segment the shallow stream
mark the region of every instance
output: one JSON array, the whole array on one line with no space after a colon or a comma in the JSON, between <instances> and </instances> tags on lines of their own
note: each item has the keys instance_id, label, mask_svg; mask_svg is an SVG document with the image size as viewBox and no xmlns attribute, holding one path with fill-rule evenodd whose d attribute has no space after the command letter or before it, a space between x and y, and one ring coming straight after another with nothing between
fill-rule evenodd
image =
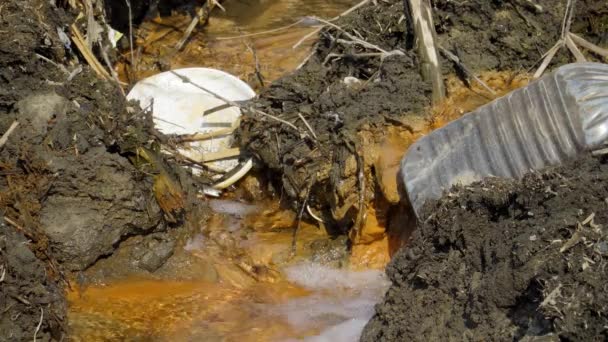
<instances>
[{"instance_id":1,"label":"shallow stream","mask_svg":"<svg viewBox=\"0 0 608 342\"><path fill-rule=\"evenodd\" d=\"M292 233L296 220L295 213L280 209L275 201L259 204L246 203L237 199L210 200L211 219L177 248L172 258L180 261L169 261L159 276L132 275L102 280L94 275L112 268L102 262L85 275L98 280L84 286L76 286L69 295L71 329L75 340L246 341L355 341L373 312L373 307L382 297L389 284L382 268L388 260L388 243L381 243L353 258L346 249L345 239L332 240L319 226L303 223L298 233L296 254L292 255ZM226 12L215 9L207 26L195 32L183 50L178 52L173 48L191 19L187 16L178 14L144 23L138 33L139 41L138 59L132 68L124 64L118 66L122 78L130 82L158 72L160 63L169 68L201 66L221 69L238 76L257 88L295 69L310 53L311 39L294 49L294 45L315 29L306 21L284 28L308 16L333 17L357 3L351 0L315 1L291 0L271 0L251 1L231 0L224 2Z\"/></svg>"}]
</instances>

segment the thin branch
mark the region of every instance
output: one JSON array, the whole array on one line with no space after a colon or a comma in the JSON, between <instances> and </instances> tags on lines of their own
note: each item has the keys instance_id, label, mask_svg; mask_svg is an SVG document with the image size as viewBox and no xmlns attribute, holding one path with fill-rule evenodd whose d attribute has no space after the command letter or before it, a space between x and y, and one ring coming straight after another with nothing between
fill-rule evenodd
<instances>
[{"instance_id":1,"label":"thin branch","mask_svg":"<svg viewBox=\"0 0 608 342\"><path fill-rule=\"evenodd\" d=\"M608 49L605 49L598 46L573 33L570 32L569 35L572 40L577 44L601 56L606 57L608 58Z\"/></svg>"},{"instance_id":2,"label":"thin branch","mask_svg":"<svg viewBox=\"0 0 608 342\"><path fill-rule=\"evenodd\" d=\"M44 316L44 311L41 307L40 310L41 313L39 322L34 333L33 341L36 342L37 338L37 335L41 328Z\"/></svg>"},{"instance_id":3,"label":"thin branch","mask_svg":"<svg viewBox=\"0 0 608 342\"><path fill-rule=\"evenodd\" d=\"M107 47L105 48L102 47L100 50L101 50L101 55L106 65L106 66L110 71L110 73L112 77L116 83L123 97L126 97L125 91L122 87L123 83L121 82L120 81L118 75L112 66L108 55L106 49L107 51Z\"/></svg>"},{"instance_id":4,"label":"thin branch","mask_svg":"<svg viewBox=\"0 0 608 342\"><path fill-rule=\"evenodd\" d=\"M586 58L584 56L573 41L570 35L566 35L565 39L565 43L567 47L574 56L577 62L586 62Z\"/></svg>"},{"instance_id":5,"label":"thin branch","mask_svg":"<svg viewBox=\"0 0 608 342\"><path fill-rule=\"evenodd\" d=\"M313 213L312 210L308 204L306 205L306 209L309 215L314 219L320 223L324 223L323 219L322 219Z\"/></svg>"},{"instance_id":6,"label":"thin branch","mask_svg":"<svg viewBox=\"0 0 608 342\"><path fill-rule=\"evenodd\" d=\"M546 55L542 63L534 74L533 77L535 79L541 76L557 52L563 46L563 42L564 41L560 40L546 53Z\"/></svg>"},{"instance_id":7,"label":"thin branch","mask_svg":"<svg viewBox=\"0 0 608 342\"><path fill-rule=\"evenodd\" d=\"M136 61L135 60L134 52L133 31L132 14L132 10L130 0L125 0L128 9L129 23L129 39L130 49L131 61L131 65L135 65Z\"/></svg>"},{"instance_id":8,"label":"thin branch","mask_svg":"<svg viewBox=\"0 0 608 342\"><path fill-rule=\"evenodd\" d=\"M18 121L14 121L6 132L0 138L0 149L5 145L9 137L17 127L19 124L19 122Z\"/></svg>"},{"instance_id":9,"label":"thin branch","mask_svg":"<svg viewBox=\"0 0 608 342\"><path fill-rule=\"evenodd\" d=\"M261 69L258 56L255 47L254 47L250 44L246 43L246 45L248 49L252 54L254 60L254 64L255 72L256 77L260 83L261 87L265 88L265 84L261 71Z\"/></svg>"},{"instance_id":10,"label":"thin branch","mask_svg":"<svg viewBox=\"0 0 608 342\"><path fill-rule=\"evenodd\" d=\"M313 47L312 52L309 53L296 68L296 70L298 70L302 68L310 59L311 58L316 54L316 47L317 46Z\"/></svg>"},{"instance_id":11,"label":"thin branch","mask_svg":"<svg viewBox=\"0 0 608 342\"><path fill-rule=\"evenodd\" d=\"M188 135L180 136L175 139L176 144L177 143L190 142L208 140L217 137L234 133L235 127L230 127L228 128L220 129L212 132L206 133L199 133Z\"/></svg>"},{"instance_id":12,"label":"thin branch","mask_svg":"<svg viewBox=\"0 0 608 342\"><path fill-rule=\"evenodd\" d=\"M335 21L345 16L362 7L371 1L369 0L364 0L359 3L343 12L342 13L335 17L330 19L329 21ZM299 46L305 41L312 36L318 33L325 26L322 26L311 32L298 41L292 48L295 49Z\"/></svg>"},{"instance_id":13,"label":"thin branch","mask_svg":"<svg viewBox=\"0 0 608 342\"><path fill-rule=\"evenodd\" d=\"M48 58L37 53L35 53L35 56L53 65L59 69L67 75L71 74L70 73L62 64L58 64Z\"/></svg>"},{"instance_id":14,"label":"thin branch","mask_svg":"<svg viewBox=\"0 0 608 342\"><path fill-rule=\"evenodd\" d=\"M296 255L297 247L297 233L299 230L301 226L301 222L304 210L307 206L307 204L312 186L314 183L314 177L311 177L306 191L305 197L301 206L298 216L298 221L296 226L293 231L292 235L292 239L291 254L292 257Z\"/></svg>"},{"instance_id":15,"label":"thin branch","mask_svg":"<svg viewBox=\"0 0 608 342\"><path fill-rule=\"evenodd\" d=\"M299 118L303 121L306 127L307 127L314 138L316 140L317 140L317 136L314 131L312 127L311 127L307 121L301 113L298 113Z\"/></svg>"},{"instance_id":16,"label":"thin branch","mask_svg":"<svg viewBox=\"0 0 608 342\"><path fill-rule=\"evenodd\" d=\"M342 28L341 27L330 22L320 18L314 17L317 20L327 25L340 31L345 34L348 38L366 48L379 51L380 52L385 54L389 54L389 52L381 48L376 45L372 44L352 35ZM400 52L400 54L405 54L402 52Z\"/></svg>"},{"instance_id":17,"label":"thin branch","mask_svg":"<svg viewBox=\"0 0 608 342\"><path fill-rule=\"evenodd\" d=\"M303 18L291 24L277 28L269 30L252 33L234 36L220 37L215 38L215 40L228 40L239 39L269 34L281 31L298 25L306 20L306 18Z\"/></svg>"},{"instance_id":18,"label":"thin branch","mask_svg":"<svg viewBox=\"0 0 608 342\"><path fill-rule=\"evenodd\" d=\"M484 82L475 75L465 64L461 62L459 58L448 50L442 47L443 46L438 46L440 50L446 57L447 58L451 60L459 66L463 71L477 82L484 88L493 95L496 95L496 92Z\"/></svg>"},{"instance_id":19,"label":"thin branch","mask_svg":"<svg viewBox=\"0 0 608 342\"><path fill-rule=\"evenodd\" d=\"M180 51L183 47L190 36L203 16L205 11L205 7L203 4L197 11L195 15L192 19L189 25L182 36L182 37L178 42L175 47L176 50Z\"/></svg>"}]
</instances>

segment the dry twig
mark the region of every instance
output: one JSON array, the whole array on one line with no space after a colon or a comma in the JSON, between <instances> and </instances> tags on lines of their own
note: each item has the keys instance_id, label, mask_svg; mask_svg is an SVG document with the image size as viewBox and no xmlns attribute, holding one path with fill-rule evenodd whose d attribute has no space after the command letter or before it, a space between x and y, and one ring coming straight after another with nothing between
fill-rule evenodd
<instances>
[{"instance_id":1,"label":"dry twig","mask_svg":"<svg viewBox=\"0 0 608 342\"><path fill-rule=\"evenodd\" d=\"M343 12L337 16L328 20L332 22L337 20L345 16L362 7L371 1L369 0L364 0L359 3ZM295 44L294 44L292 48L295 49L298 47L305 41L311 37L319 32L325 26L321 26L303 37Z\"/></svg>"},{"instance_id":2,"label":"dry twig","mask_svg":"<svg viewBox=\"0 0 608 342\"><path fill-rule=\"evenodd\" d=\"M19 124L19 122L18 121L14 121L6 132L0 138L0 149L5 145L9 137L17 127Z\"/></svg>"},{"instance_id":3,"label":"dry twig","mask_svg":"<svg viewBox=\"0 0 608 342\"><path fill-rule=\"evenodd\" d=\"M576 3L576 0L568 0L562 24L560 39L556 42L554 46L547 51L541 58L543 58L542 63L532 77L537 78L542 75L556 54L562 47L566 47L572 54L575 58L577 62L582 62L586 61L585 57L577 47L577 43L581 46L603 57L608 58L608 50L599 47L585 40L579 36L570 32L572 22Z\"/></svg>"},{"instance_id":4,"label":"dry twig","mask_svg":"<svg viewBox=\"0 0 608 342\"><path fill-rule=\"evenodd\" d=\"M317 140L317 136L314 131L310 124L307 121L301 113L298 113L299 118L303 121L306 127L307 127L314 138L316 140Z\"/></svg>"},{"instance_id":5,"label":"dry twig","mask_svg":"<svg viewBox=\"0 0 608 342\"><path fill-rule=\"evenodd\" d=\"M131 65L135 65L136 61L135 62L134 50L133 31L132 14L132 10L130 0L125 0L128 9L129 25L129 43L130 47Z\"/></svg>"},{"instance_id":6,"label":"dry twig","mask_svg":"<svg viewBox=\"0 0 608 342\"><path fill-rule=\"evenodd\" d=\"M445 89L437 50L436 35L431 8L429 0L405 0L406 13L409 15L409 21L416 37L416 44L421 62L421 72L424 79L430 81L432 85L432 98L434 105L445 99Z\"/></svg>"},{"instance_id":7,"label":"dry twig","mask_svg":"<svg viewBox=\"0 0 608 342\"><path fill-rule=\"evenodd\" d=\"M178 43L176 44L175 48L178 52L182 49L196 27L199 23L204 24L208 21L211 12L215 6L218 6L222 11L226 10L221 6L217 0L209 0L197 10L196 14L192 20Z\"/></svg>"},{"instance_id":8,"label":"dry twig","mask_svg":"<svg viewBox=\"0 0 608 342\"><path fill-rule=\"evenodd\" d=\"M493 95L496 95L495 91L479 78L465 65L461 62L459 58L448 50L442 47L443 46L438 46L440 51L449 59L459 66L468 76L472 78L477 82L485 89Z\"/></svg>"},{"instance_id":9,"label":"dry twig","mask_svg":"<svg viewBox=\"0 0 608 342\"><path fill-rule=\"evenodd\" d=\"M91 67L101 78L106 80L111 78L107 71L103 67L93 53L87 46L84 38L82 34L76 25L72 24L70 28L72 33L72 39L79 50L87 62Z\"/></svg>"},{"instance_id":10,"label":"dry twig","mask_svg":"<svg viewBox=\"0 0 608 342\"><path fill-rule=\"evenodd\" d=\"M41 328L44 316L44 311L41 307L40 309L41 313L39 322L34 333L33 341L36 342L37 338L37 335Z\"/></svg>"},{"instance_id":11,"label":"dry twig","mask_svg":"<svg viewBox=\"0 0 608 342\"><path fill-rule=\"evenodd\" d=\"M277 28L269 30L252 33L233 36L222 37L214 38L217 40L226 40L239 39L269 34L278 32L295 26L307 20L305 19L307 18L303 18L293 23Z\"/></svg>"},{"instance_id":12,"label":"dry twig","mask_svg":"<svg viewBox=\"0 0 608 342\"><path fill-rule=\"evenodd\" d=\"M309 197L311 189L315 181L315 177L311 176L306 192L305 196L298 214L298 221L296 226L293 231L292 238L291 255L292 257L296 255L297 247L297 233L301 226L301 222L304 210L308 206L307 204Z\"/></svg>"}]
</instances>

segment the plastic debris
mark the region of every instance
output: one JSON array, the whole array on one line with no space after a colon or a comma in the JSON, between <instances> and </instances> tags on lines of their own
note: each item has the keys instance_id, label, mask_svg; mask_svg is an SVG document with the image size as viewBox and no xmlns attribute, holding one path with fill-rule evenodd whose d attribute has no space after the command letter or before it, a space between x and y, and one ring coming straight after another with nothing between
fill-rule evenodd
<instances>
[{"instance_id":1,"label":"plastic debris","mask_svg":"<svg viewBox=\"0 0 608 342\"><path fill-rule=\"evenodd\" d=\"M223 177L216 189L222 189L232 184L246 173L251 167L252 162L239 163L239 150L231 148L233 143L232 130L237 127L241 113L239 108L230 105L200 88L207 89L231 101L238 102L249 100L257 95L247 84L236 77L220 70L205 68L186 68L161 73L138 82L127 96L129 100L139 100L141 107L152 109L155 127L164 134L183 135L206 134L212 137L185 143L179 152L190 159L200 161L208 168L223 173L230 173L231 177ZM218 160L208 161L211 156L220 156ZM201 169L193 168L194 173L198 173Z\"/></svg>"},{"instance_id":2,"label":"plastic debris","mask_svg":"<svg viewBox=\"0 0 608 342\"><path fill-rule=\"evenodd\" d=\"M437 199L452 186L457 184L466 185L487 177L519 178L529 171L561 164L576 157L582 153L598 147L608 138L608 65L597 63L576 63L560 67L553 73L529 84L470 113L420 139L410 147L401 164L400 177L406 189L406 195L419 218L421 208L427 200Z\"/></svg>"}]
</instances>

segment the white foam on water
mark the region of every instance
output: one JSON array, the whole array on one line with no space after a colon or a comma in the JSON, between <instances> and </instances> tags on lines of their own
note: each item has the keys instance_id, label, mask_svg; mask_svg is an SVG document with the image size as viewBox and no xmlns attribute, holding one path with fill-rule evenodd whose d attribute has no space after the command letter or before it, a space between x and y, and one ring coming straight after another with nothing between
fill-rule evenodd
<instances>
[{"instance_id":1,"label":"white foam on water","mask_svg":"<svg viewBox=\"0 0 608 342\"><path fill-rule=\"evenodd\" d=\"M351 319L337 325L335 325L325 330L319 335L304 339L305 342L351 342L358 341L365 326L371 317L371 315L364 319Z\"/></svg>"},{"instance_id":2,"label":"white foam on water","mask_svg":"<svg viewBox=\"0 0 608 342\"><path fill-rule=\"evenodd\" d=\"M378 270L354 271L332 268L319 264L308 262L289 267L285 271L287 279L314 292L309 296L290 300L282 305L277 310L279 315L286 317L289 324L297 330L302 331L312 328L322 326L326 327L319 335L306 338L304 341L315 342L346 342L357 341L366 323L374 315L374 305L382 299L390 283L383 272Z\"/></svg>"},{"instance_id":3,"label":"white foam on water","mask_svg":"<svg viewBox=\"0 0 608 342\"><path fill-rule=\"evenodd\" d=\"M243 217L248 215L254 212L260 208L256 205L252 205L243 203L237 201L229 200L210 200L209 202L211 209L215 212L239 217Z\"/></svg>"},{"instance_id":4,"label":"white foam on water","mask_svg":"<svg viewBox=\"0 0 608 342\"><path fill-rule=\"evenodd\" d=\"M354 271L343 269L338 269L315 263L307 262L285 268L286 277L291 281L299 285L312 290L333 289L378 289L380 285L388 285L388 281L383 271L377 270Z\"/></svg>"}]
</instances>

